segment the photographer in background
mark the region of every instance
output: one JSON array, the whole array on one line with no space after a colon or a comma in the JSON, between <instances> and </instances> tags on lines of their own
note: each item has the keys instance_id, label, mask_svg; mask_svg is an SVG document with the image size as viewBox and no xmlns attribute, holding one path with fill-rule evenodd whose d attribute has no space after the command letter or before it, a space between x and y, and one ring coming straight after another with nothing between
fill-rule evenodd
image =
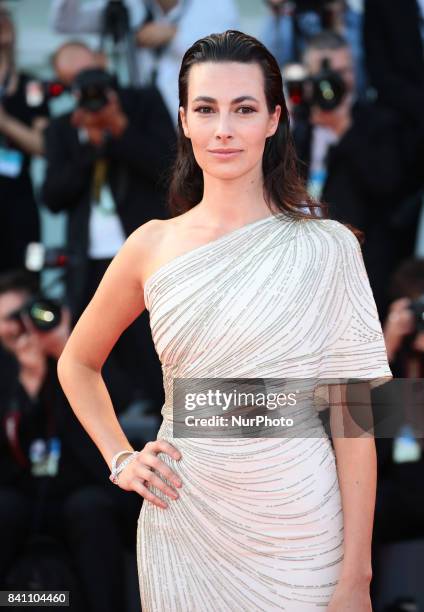
<instances>
[{"instance_id":1,"label":"photographer in background","mask_svg":"<svg viewBox=\"0 0 424 612\"><path fill-rule=\"evenodd\" d=\"M358 101L355 96L355 78L351 51L345 39L335 32L323 32L310 39L304 54L304 65L310 78L306 80L303 95L302 113L294 109L294 136L299 158L303 163L300 169L308 183L308 189L314 197L321 198L329 205L329 213L332 218L352 224L364 232L363 256L381 320L384 319L388 304L387 285L394 265L392 247L392 242L395 238L390 225L390 216L401 199L405 184L405 167L402 148L402 124L394 111L365 102Z\"/></svg>"},{"instance_id":2,"label":"photographer in background","mask_svg":"<svg viewBox=\"0 0 424 612\"><path fill-rule=\"evenodd\" d=\"M178 117L178 75L182 58L185 52L195 41L212 32L220 32L229 29L239 29L239 15L236 0L219 0L219 2L205 2L205 0L123 0L128 10L131 31L135 36L139 81L141 85L156 84L176 126ZM93 0L83 3L79 0L52 0L50 19L53 29L62 33L101 33L104 14L107 7L117 0Z\"/></svg>"},{"instance_id":3,"label":"photographer in background","mask_svg":"<svg viewBox=\"0 0 424 612\"><path fill-rule=\"evenodd\" d=\"M0 223L0 272L22 266L25 248L29 242L38 241L40 237L39 216L38 209L34 196L30 173L30 161L32 155L43 155L42 129L46 126L48 119L48 107L40 87L28 74L19 72L16 66L15 55L15 31L11 16L4 4L0 1L0 198L1 202Z\"/></svg>"},{"instance_id":4,"label":"photographer in background","mask_svg":"<svg viewBox=\"0 0 424 612\"><path fill-rule=\"evenodd\" d=\"M354 62L356 89L357 96L363 98L366 93L366 82L362 43L363 0L269 0L265 0L269 12L263 24L262 40L275 56L281 67L289 63L300 61L309 38L324 30L331 30L344 36L351 48Z\"/></svg>"},{"instance_id":5,"label":"photographer in background","mask_svg":"<svg viewBox=\"0 0 424 612\"><path fill-rule=\"evenodd\" d=\"M43 190L43 201L52 212L68 211L68 249L70 253L70 262L67 272L67 295L74 324L92 297L105 271L129 234L142 224L153 218L167 219L166 200L166 174L173 160L175 144L175 130L160 95L154 87L120 89L105 69L105 58L81 43L69 42L59 48L54 57L54 67L59 78L65 85L72 85L77 101L77 109L53 120L46 131L47 170ZM150 399L158 412L163 403L163 388L161 367L152 340L147 311L144 311L128 328L120 338L109 359L127 376L135 398Z\"/></svg>"},{"instance_id":6,"label":"photographer in background","mask_svg":"<svg viewBox=\"0 0 424 612\"><path fill-rule=\"evenodd\" d=\"M393 300L390 305L389 312L383 327L388 358L398 377L405 377L424 378L424 260L411 258L401 263L396 270L392 279L390 291Z\"/></svg>"},{"instance_id":7,"label":"photographer in background","mask_svg":"<svg viewBox=\"0 0 424 612\"><path fill-rule=\"evenodd\" d=\"M373 544L377 554L382 544L404 540L418 540L424 538L424 494L422 485L424 477L423 413L422 382L424 378L424 259L409 258L403 261L396 269L391 279L389 294L392 300L383 326L384 338L391 369L396 379L383 397L379 397L374 407L376 422L389 423L389 431L383 429L384 435L376 435L376 443L378 463L378 477ZM375 575L381 577L371 591L384 589L384 552L373 556ZM412 596L411 585L406 580L404 596Z\"/></svg>"},{"instance_id":8,"label":"photographer in background","mask_svg":"<svg viewBox=\"0 0 424 612\"><path fill-rule=\"evenodd\" d=\"M63 393L57 378L57 361L70 334L70 312L64 307L58 312L53 305L46 318L40 315L42 308L34 278L20 269L0 276L0 343L14 365L14 373L0 381L0 507L0 584L4 587L7 574L15 568L28 536L44 532L65 543L75 564L87 603L86 612L115 612L122 609L122 594L124 590L124 551L126 546L134 549L136 521L142 502L137 494L130 494L110 485L108 467L99 454L97 449L76 418ZM46 329L44 321L52 321Z\"/></svg>"}]
</instances>

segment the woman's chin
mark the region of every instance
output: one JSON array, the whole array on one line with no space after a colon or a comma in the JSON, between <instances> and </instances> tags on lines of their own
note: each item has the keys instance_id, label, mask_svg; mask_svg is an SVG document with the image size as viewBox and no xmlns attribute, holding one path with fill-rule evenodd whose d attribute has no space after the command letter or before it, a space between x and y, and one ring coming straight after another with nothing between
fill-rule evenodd
<instances>
[{"instance_id":1,"label":"woman's chin","mask_svg":"<svg viewBox=\"0 0 424 612\"><path fill-rule=\"evenodd\" d=\"M213 167L209 167L205 172L211 176L217 179L228 180L232 180L237 179L244 175L248 172L248 169L239 167L239 165L227 163L226 165L214 165Z\"/></svg>"}]
</instances>

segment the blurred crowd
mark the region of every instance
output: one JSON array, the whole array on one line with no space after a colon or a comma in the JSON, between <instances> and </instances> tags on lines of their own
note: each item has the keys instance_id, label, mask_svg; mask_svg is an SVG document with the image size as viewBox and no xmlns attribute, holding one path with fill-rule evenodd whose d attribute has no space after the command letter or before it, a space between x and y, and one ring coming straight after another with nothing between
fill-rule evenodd
<instances>
[{"instance_id":1,"label":"blurred crowd","mask_svg":"<svg viewBox=\"0 0 424 612\"><path fill-rule=\"evenodd\" d=\"M108 467L70 408L57 380L56 364L70 331L93 295L108 265L131 232L150 219L167 219L167 181L175 153L178 106L178 71L184 51L196 40L212 32L241 28L237 0L125 0L50 0L49 28L69 36L51 56L49 81L23 71L16 61L16 28L7 2L0 1L0 357L3 375L0 382L0 588L73 588L72 610L121 611L125 579L124 554L133 550L141 497L110 485ZM424 197L424 1L405 0L402 4L380 0L266 0L260 38L281 64L300 170L312 195L328 204L330 216L364 232L363 255L384 332L390 366L396 378L424 378ZM123 332L102 371L123 428L135 448L155 437L163 402L162 371L151 337L147 310ZM422 433L413 430L405 414L396 437L377 439L379 470L374 538L376 548L390 541L424 537ZM42 209L66 215L66 244L47 249L39 228ZM39 155L46 161L41 190L34 189L30 161ZM57 268L64 299L54 298L46 279L49 268ZM53 113L52 98L66 94L72 97L74 108L63 114ZM44 550L45 566L34 573L34 557ZM82 35L97 34L98 46L90 47Z\"/></svg>"}]
</instances>

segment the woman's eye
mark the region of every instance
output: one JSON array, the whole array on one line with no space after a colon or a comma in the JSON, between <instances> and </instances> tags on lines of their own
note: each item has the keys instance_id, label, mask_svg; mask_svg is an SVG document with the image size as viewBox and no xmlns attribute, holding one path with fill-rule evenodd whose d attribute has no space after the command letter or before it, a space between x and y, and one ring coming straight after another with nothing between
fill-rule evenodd
<instances>
[{"instance_id":1,"label":"woman's eye","mask_svg":"<svg viewBox=\"0 0 424 612\"><path fill-rule=\"evenodd\" d=\"M199 107L195 109L195 112L199 112L201 114L209 114L209 111L212 111L212 108L210 107L205 106L203 107Z\"/></svg>"},{"instance_id":2,"label":"woman's eye","mask_svg":"<svg viewBox=\"0 0 424 612\"><path fill-rule=\"evenodd\" d=\"M243 106L238 108L236 112L239 114L249 114L255 112L255 109L251 107L245 106ZM197 112L201 114L209 114L213 112L213 108L208 106L202 106L204 107L199 107L193 110L195 111L193 112Z\"/></svg>"},{"instance_id":3,"label":"woman's eye","mask_svg":"<svg viewBox=\"0 0 424 612\"><path fill-rule=\"evenodd\" d=\"M242 111L244 111L239 114L249 114L256 111L252 108L251 107L243 106L244 107L239 107L237 110L237 112Z\"/></svg>"}]
</instances>

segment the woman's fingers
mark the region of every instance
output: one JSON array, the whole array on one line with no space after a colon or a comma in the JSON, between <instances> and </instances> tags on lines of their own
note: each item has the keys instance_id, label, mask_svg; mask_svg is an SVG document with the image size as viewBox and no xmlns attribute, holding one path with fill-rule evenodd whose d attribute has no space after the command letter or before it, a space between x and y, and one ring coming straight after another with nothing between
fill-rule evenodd
<instances>
[{"instance_id":1,"label":"woman's fingers","mask_svg":"<svg viewBox=\"0 0 424 612\"><path fill-rule=\"evenodd\" d=\"M177 474L156 455L162 452L177 460L181 458L181 453L171 444L165 440L156 440L146 443L143 449L122 473L122 477L121 486L127 490L133 490L140 494L143 498L157 506L163 508L167 508L168 504L152 493L148 487L151 485L173 499L178 499L179 494L160 477L161 475L176 487L181 487L182 483Z\"/></svg>"},{"instance_id":2,"label":"woman's fingers","mask_svg":"<svg viewBox=\"0 0 424 612\"><path fill-rule=\"evenodd\" d=\"M180 496L178 494L174 489L168 485L156 474L154 472L143 466L139 471L140 476L146 481L153 486L162 491L171 498L176 499Z\"/></svg>"},{"instance_id":3,"label":"woman's fingers","mask_svg":"<svg viewBox=\"0 0 424 612\"><path fill-rule=\"evenodd\" d=\"M164 452L173 458L177 460L181 458L181 453L171 444L165 440L160 439L154 441L148 442L145 446L149 452Z\"/></svg>"},{"instance_id":4,"label":"woman's fingers","mask_svg":"<svg viewBox=\"0 0 424 612\"><path fill-rule=\"evenodd\" d=\"M155 440L157 441L148 442L138 457L139 463L147 465L159 472L168 480L178 487L182 486L181 480L179 478L170 467L163 462L157 455L157 453L162 452L170 456L175 459L181 459L181 453L166 440Z\"/></svg>"},{"instance_id":5,"label":"woman's fingers","mask_svg":"<svg viewBox=\"0 0 424 612\"><path fill-rule=\"evenodd\" d=\"M140 463L143 463L149 466L161 474L165 478L170 482L172 482L175 486L180 487L182 486L181 480L179 478L172 469L161 460L156 454L146 453L142 459L140 459Z\"/></svg>"},{"instance_id":6,"label":"woman's fingers","mask_svg":"<svg viewBox=\"0 0 424 612\"><path fill-rule=\"evenodd\" d=\"M133 490L138 493L146 500L161 508L166 508L169 506L155 495L139 480L135 480L133 484Z\"/></svg>"}]
</instances>

